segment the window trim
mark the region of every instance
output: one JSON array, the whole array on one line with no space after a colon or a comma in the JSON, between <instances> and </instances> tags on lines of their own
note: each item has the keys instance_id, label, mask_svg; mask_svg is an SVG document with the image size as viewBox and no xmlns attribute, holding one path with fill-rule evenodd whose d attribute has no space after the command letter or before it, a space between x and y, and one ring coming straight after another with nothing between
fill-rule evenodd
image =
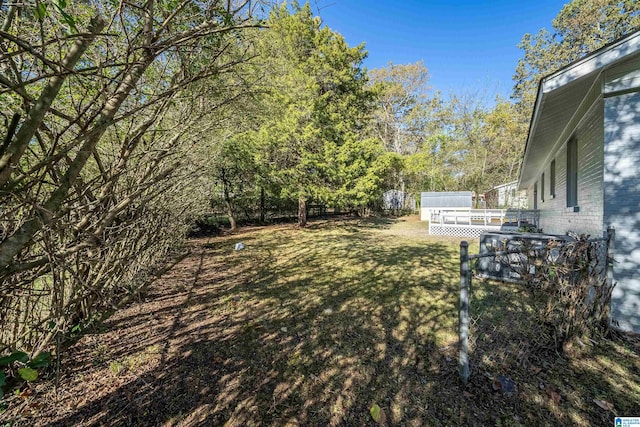
<instances>
[{"instance_id":1,"label":"window trim","mask_svg":"<svg viewBox=\"0 0 640 427\"><path fill-rule=\"evenodd\" d=\"M540 200L543 204L545 200L545 172L543 172L541 176L541 181L540 179L541 187L541 193Z\"/></svg>"},{"instance_id":2,"label":"window trim","mask_svg":"<svg viewBox=\"0 0 640 427\"><path fill-rule=\"evenodd\" d=\"M551 162L550 167L550 181L549 190L550 198L552 199L556 197L556 161L554 158Z\"/></svg>"},{"instance_id":3,"label":"window trim","mask_svg":"<svg viewBox=\"0 0 640 427\"><path fill-rule=\"evenodd\" d=\"M572 137L567 143L566 151L567 153L567 167L566 174L567 178L566 183L567 187L566 202L566 208L574 208L578 206L578 146L576 137Z\"/></svg>"}]
</instances>

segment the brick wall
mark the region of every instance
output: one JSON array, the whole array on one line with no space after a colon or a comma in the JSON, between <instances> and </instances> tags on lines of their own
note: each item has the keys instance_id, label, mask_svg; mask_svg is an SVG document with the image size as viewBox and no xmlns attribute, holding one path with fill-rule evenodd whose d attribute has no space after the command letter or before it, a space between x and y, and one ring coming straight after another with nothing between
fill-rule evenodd
<instances>
[{"instance_id":1,"label":"brick wall","mask_svg":"<svg viewBox=\"0 0 640 427\"><path fill-rule=\"evenodd\" d=\"M585 118L580 123L572 135L577 139L578 149L578 191L577 195L579 211L575 212L566 207L567 179L567 146L566 141L545 166L544 170L539 171L538 180L538 197L537 206L540 211L540 226L545 233L556 234L564 234L569 231L588 234L599 237L603 234L603 188L602 179L603 175L604 105L600 99L589 111ZM555 157L556 169L555 198L550 197L550 163ZM533 186L528 189L529 207L533 208ZM545 176L544 193L544 201L542 201L541 182L543 172Z\"/></svg>"}]
</instances>

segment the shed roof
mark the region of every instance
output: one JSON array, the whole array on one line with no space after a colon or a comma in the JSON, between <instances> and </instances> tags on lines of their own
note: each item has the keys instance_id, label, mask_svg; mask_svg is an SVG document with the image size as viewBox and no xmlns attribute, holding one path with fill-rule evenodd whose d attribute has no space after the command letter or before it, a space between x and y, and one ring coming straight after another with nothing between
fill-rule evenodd
<instances>
[{"instance_id":1,"label":"shed roof","mask_svg":"<svg viewBox=\"0 0 640 427\"><path fill-rule=\"evenodd\" d=\"M457 207L471 207L472 203L472 191L460 191L456 192L421 192L421 207L425 208L428 207L452 208Z\"/></svg>"},{"instance_id":2,"label":"shed roof","mask_svg":"<svg viewBox=\"0 0 640 427\"><path fill-rule=\"evenodd\" d=\"M554 154L559 145L563 144L570 136L576 121L587 112L595 100L601 96L601 75L608 67L640 54L640 31L636 31L595 51L580 59L541 79L532 116L518 186L519 190L531 187L542 168Z\"/></svg>"}]
</instances>

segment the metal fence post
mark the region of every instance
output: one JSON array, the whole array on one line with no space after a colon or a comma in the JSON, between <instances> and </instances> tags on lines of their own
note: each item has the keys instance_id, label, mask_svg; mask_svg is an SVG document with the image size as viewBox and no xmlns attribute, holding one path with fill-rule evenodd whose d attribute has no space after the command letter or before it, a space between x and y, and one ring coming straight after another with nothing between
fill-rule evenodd
<instances>
[{"instance_id":1,"label":"metal fence post","mask_svg":"<svg viewBox=\"0 0 640 427\"><path fill-rule=\"evenodd\" d=\"M468 342L469 320L469 263L468 244L465 240L460 243L460 296L459 319L459 376L466 385L468 381L470 374L468 355Z\"/></svg>"}]
</instances>

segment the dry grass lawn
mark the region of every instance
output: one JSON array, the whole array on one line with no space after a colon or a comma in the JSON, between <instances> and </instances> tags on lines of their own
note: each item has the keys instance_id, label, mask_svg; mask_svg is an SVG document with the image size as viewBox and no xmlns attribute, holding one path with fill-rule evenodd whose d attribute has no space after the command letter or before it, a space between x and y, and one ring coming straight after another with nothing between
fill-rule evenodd
<instances>
[{"instance_id":1,"label":"dry grass lawn","mask_svg":"<svg viewBox=\"0 0 640 427\"><path fill-rule=\"evenodd\" d=\"M474 281L472 301L472 380L466 387L460 384L457 373L458 240L427 237L426 224L407 218L397 219L319 221L302 230L290 225L245 229L237 234L191 241L192 254L149 288L144 300L114 314L99 330L85 335L66 352L57 391L53 390L53 380L41 382L22 396L13 396L1 419L21 425L114 425L217 426L376 425L369 411L374 403L382 409L382 424L415 426L436 425L612 425L614 415L640 416L640 361L637 343L621 338L586 343L561 356L539 339L528 293L519 286ZM245 250L233 250L236 242L244 242Z\"/></svg>"}]
</instances>

